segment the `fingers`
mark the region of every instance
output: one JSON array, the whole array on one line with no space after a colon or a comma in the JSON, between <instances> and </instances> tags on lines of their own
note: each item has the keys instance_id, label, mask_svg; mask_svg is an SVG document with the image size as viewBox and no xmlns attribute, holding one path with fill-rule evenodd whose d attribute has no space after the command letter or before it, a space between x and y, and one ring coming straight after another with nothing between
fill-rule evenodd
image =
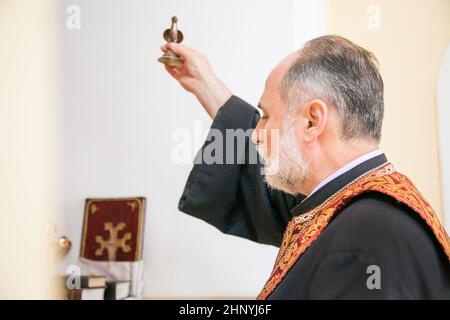
<instances>
[{"instance_id":1,"label":"fingers","mask_svg":"<svg viewBox=\"0 0 450 320\"><path fill-rule=\"evenodd\" d=\"M177 80L178 80L178 76L180 71L175 68L170 67L166 65L165 66L164 64L165 68L170 75Z\"/></svg>"},{"instance_id":2,"label":"fingers","mask_svg":"<svg viewBox=\"0 0 450 320\"><path fill-rule=\"evenodd\" d=\"M172 43L166 43L160 47L160 50L166 54L169 50L176 54L185 60L188 60L196 55L200 55L201 54L194 49L189 47L182 44Z\"/></svg>"},{"instance_id":3,"label":"fingers","mask_svg":"<svg viewBox=\"0 0 450 320\"><path fill-rule=\"evenodd\" d=\"M169 43L165 43L167 44L162 45L160 48L162 52L166 53L169 49Z\"/></svg>"},{"instance_id":4,"label":"fingers","mask_svg":"<svg viewBox=\"0 0 450 320\"><path fill-rule=\"evenodd\" d=\"M167 46L168 50L169 49L176 54L180 56L185 60L186 60L194 55L196 52L195 50L182 44L172 43L168 43Z\"/></svg>"}]
</instances>

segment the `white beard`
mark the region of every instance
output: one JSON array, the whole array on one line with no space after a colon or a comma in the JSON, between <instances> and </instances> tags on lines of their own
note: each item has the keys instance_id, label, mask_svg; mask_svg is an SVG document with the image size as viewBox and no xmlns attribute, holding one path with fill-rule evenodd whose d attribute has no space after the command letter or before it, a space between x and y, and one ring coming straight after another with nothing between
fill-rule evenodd
<instances>
[{"instance_id":1,"label":"white beard","mask_svg":"<svg viewBox=\"0 0 450 320\"><path fill-rule=\"evenodd\" d=\"M293 195L298 194L301 187L305 182L309 173L309 166L308 161L306 161L301 151L292 125L292 121L288 120L284 127L284 133L280 140L278 152L272 152L270 159L265 159L264 167L265 181L270 187ZM263 159L265 154L264 152L265 145L261 143L255 147Z\"/></svg>"}]
</instances>

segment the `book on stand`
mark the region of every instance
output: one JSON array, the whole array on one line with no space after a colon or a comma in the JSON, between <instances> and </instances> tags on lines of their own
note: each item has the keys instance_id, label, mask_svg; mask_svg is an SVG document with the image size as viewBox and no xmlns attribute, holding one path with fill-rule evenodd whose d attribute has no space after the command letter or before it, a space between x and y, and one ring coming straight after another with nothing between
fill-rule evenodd
<instances>
[{"instance_id":1,"label":"book on stand","mask_svg":"<svg viewBox=\"0 0 450 320\"><path fill-rule=\"evenodd\" d=\"M143 289L143 262L142 258L144 223L146 201L145 197L131 197L127 198L96 198L86 199L85 206L83 228L81 242L79 266L83 275L105 275L108 282L116 282L120 283L129 282L129 295L136 297L142 297ZM121 284L119 292L124 292L125 285Z\"/></svg>"}]
</instances>

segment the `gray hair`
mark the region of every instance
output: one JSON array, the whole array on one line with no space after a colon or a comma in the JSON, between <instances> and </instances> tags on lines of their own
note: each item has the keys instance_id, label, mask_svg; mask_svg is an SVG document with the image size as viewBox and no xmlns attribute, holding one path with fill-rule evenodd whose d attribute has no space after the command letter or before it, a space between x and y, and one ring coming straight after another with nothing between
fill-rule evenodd
<instances>
[{"instance_id":1,"label":"gray hair","mask_svg":"<svg viewBox=\"0 0 450 320\"><path fill-rule=\"evenodd\" d=\"M340 36L329 35L310 40L299 52L299 57L285 74L281 83L281 94L287 103L286 107L288 112L303 104L308 100L320 99L334 106L341 121L341 136L346 140L361 138L379 142L381 135L381 129L384 111L383 92L384 88L383 81L378 69L378 62L374 54L346 39Z\"/></svg>"}]
</instances>

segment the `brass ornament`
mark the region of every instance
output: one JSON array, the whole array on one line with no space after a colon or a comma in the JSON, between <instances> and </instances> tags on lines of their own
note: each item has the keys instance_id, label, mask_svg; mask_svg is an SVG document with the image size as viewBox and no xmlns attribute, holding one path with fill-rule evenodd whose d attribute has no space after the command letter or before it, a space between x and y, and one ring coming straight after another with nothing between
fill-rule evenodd
<instances>
[{"instance_id":1,"label":"brass ornament","mask_svg":"<svg viewBox=\"0 0 450 320\"><path fill-rule=\"evenodd\" d=\"M164 39L169 43L181 43L184 38L183 33L177 28L178 19L175 15L172 19L172 23L170 29L165 30L163 34ZM183 60L171 50L168 50L163 56L158 59L158 61L170 67L175 68L180 68L183 64Z\"/></svg>"},{"instance_id":2,"label":"brass ornament","mask_svg":"<svg viewBox=\"0 0 450 320\"><path fill-rule=\"evenodd\" d=\"M63 257L69 252L72 246L72 242L65 236L61 236L58 240L57 244L57 248L60 255Z\"/></svg>"}]
</instances>

